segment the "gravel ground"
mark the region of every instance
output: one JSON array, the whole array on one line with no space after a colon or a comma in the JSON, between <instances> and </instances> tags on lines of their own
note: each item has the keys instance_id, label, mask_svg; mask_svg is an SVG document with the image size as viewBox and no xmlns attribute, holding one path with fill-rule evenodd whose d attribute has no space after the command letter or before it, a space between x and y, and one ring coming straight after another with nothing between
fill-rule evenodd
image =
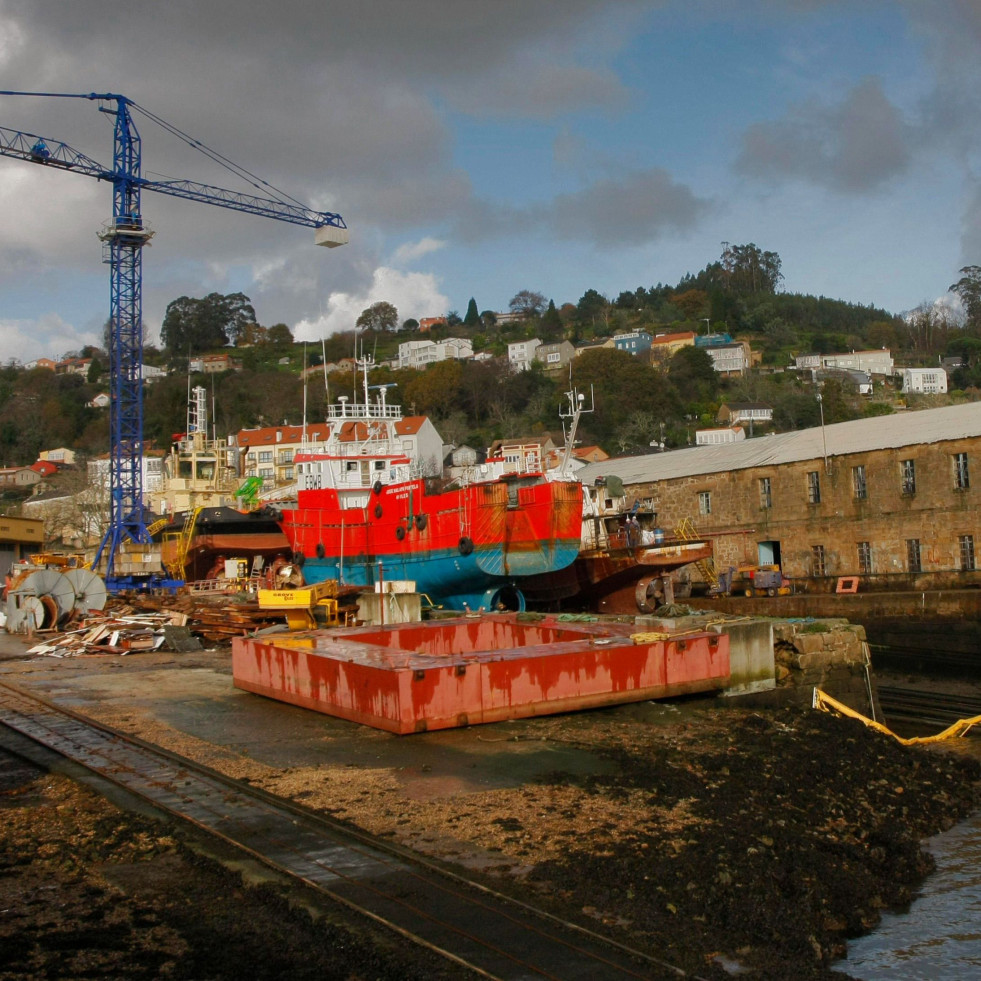
<instances>
[{"instance_id":1,"label":"gravel ground","mask_svg":"<svg viewBox=\"0 0 981 981\"><path fill-rule=\"evenodd\" d=\"M269 765L225 743L220 747L161 720L154 712L115 701L87 706L90 714L300 803L467 869L469 874L708 978L843 978L828 971L849 938L874 927L883 909L903 908L932 866L919 841L950 826L978 806L981 742L970 737L938 748L906 748L852 720L801 709L749 710L697 699L663 706L632 706L474 728L458 738L519 766L530 755L587 762L480 787L463 772L476 763L408 768L399 754L431 744L416 737L365 736L376 755L371 762L342 762L331 755L331 733L352 733L346 724L328 727L318 759L289 766ZM431 978L461 975L339 917L316 918L269 884L256 886L190 848L175 830L125 813L63 778L16 768L0 789L0 977L170 977Z\"/></svg>"}]
</instances>

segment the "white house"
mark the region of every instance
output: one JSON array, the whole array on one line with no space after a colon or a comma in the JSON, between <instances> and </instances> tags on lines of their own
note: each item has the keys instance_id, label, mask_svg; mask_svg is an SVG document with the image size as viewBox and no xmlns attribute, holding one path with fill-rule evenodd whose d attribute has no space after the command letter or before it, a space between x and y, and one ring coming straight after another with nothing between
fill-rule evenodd
<instances>
[{"instance_id":1,"label":"white house","mask_svg":"<svg viewBox=\"0 0 981 981\"><path fill-rule=\"evenodd\" d=\"M750 355L746 344L738 342L703 348L712 360L714 370L720 374L729 375L742 375L750 366Z\"/></svg>"},{"instance_id":2,"label":"white house","mask_svg":"<svg viewBox=\"0 0 981 981\"><path fill-rule=\"evenodd\" d=\"M744 429L738 425L719 428L696 430L696 445L717 445L734 443L746 438Z\"/></svg>"},{"instance_id":3,"label":"white house","mask_svg":"<svg viewBox=\"0 0 981 981\"><path fill-rule=\"evenodd\" d=\"M420 369L431 363L452 359L466 359L474 357L471 339L464 338L447 338L439 341L425 340L416 340L400 343L397 367Z\"/></svg>"},{"instance_id":4,"label":"white house","mask_svg":"<svg viewBox=\"0 0 981 981\"><path fill-rule=\"evenodd\" d=\"M508 361L513 370L520 371L526 370L531 367L531 362L535 359L537 350L541 344L540 339L534 338L528 340L510 343L508 347Z\"/></svg>"},{"instance_id":5,"label":"white house","mask_svg":"<svg viewBox=\"0 0 981 981\"><path fill-rule=\"evenodd\" d=\"M917 393L922 394L945 394L948 389L947 372L942 368L936 367L934 368L907 368L903 370L902 393L907 394Z\"/></svg>"},{"instance_id":6,"label":"white house","mask_svg":"<svg viewBox=\"0 0 981 981\"><path fill-rule=\"evenodd\" d=\"M773 410L771 406L760 402L729 402L722 405L717 414L717 422L733 425L741 423L768 424L772 422Z\"/></svg>"},{"instance_id":7,"label":"white house","mask_svg":"<svg viewBox=\"0 0 981 981\"><path fill-rule=\"evenodd\" d=\"M853 351L849 353L829 354L823 355L821 367L830 368L861 370L867 371L874 375L890 376L894 374L894 362L889 349L884 348L879 350Z\"/></svg>"}]
</instances>

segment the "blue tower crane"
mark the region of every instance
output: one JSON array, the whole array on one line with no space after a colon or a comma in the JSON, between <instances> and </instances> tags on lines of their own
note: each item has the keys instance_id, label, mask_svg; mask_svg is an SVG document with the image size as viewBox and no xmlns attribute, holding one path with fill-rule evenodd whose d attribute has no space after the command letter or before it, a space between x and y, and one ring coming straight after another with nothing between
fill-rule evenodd
<instances>
[{"instance_id":1,"label":"blue tower crane","mask_svg":"<svg viewBox=\"0 0 981 981\"><path fill-rule=\"evenodd\" d=\"M143 432L142 349L142 250L154 233L142 221L141 192L146 190L314 228L316 244L334 247L348 242L347 226L339 214L309 209L121 95L0 91L0 96L81 99L100 102L99 110L115 117L113 165L110 169L64 143L21 131L0 127L0 155L89 176L113 184L113 216L100 234L110 267L110 517L108 529L99 547L93 567L106 555L106 585L112 590L135 584L127 577L115 575L114 561L122 542L148 543L150 538L145 521L142 486ZM279 194L279 198L255 196L185 180L148 180L141 175L141 139L132 118L135 110L260 189Z\"/></svg>"}]
</instances>

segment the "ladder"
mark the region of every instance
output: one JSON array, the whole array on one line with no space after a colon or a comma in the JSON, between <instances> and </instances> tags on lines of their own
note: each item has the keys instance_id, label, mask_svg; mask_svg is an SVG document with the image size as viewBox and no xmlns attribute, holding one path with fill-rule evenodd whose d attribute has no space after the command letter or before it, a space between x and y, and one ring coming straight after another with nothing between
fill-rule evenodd
<instances>
[{"instance_id":1,"label":"ladder","mask_svg":"<svg viewBox=\"0 0 981 981\"><path fill-rule=\"evenodd\" d=\"M166 534L164 539L165 543L174 543L174 555L166 564L167 572L175 579L185 580L185 569L198 515L203 509L202 505L185 512L184 523L180 532Z\"/></svg>"},{"instance_id":2,"label":"ladder","mask_svg":"<svg viewBox=\"0 0 981 981\"><path fill-rule=\"evenodd\" d=\"M718 586L719 580L713 557L696 561L694 564L706 582L712 587ZM690 517L685 517L681 523L676 527L676 536L686 541L695 541L700 539L697 529Z\"/></svg>"}]
</instances>

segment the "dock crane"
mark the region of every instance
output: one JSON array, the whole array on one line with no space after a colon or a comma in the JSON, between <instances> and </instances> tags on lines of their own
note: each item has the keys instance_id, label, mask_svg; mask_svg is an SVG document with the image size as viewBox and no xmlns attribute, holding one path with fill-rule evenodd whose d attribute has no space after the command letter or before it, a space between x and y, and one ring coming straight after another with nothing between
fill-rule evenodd
<instances>
[{"instance_id":1,"label":"dock crane","mask_svg":"<svg viewBox=\"0 0 981 981\"><path fill-rule=\"evenodd\" d=\"M0 95L55 99L78 99L99 102L99 111L115 117L113 164L108 168L65 143L0 126L0 155L88 176L113 184L113 214L99 236L104 244L104 259L110 266L110 517L108 529L99 547L93 567L106 555L106 584L112 590L137 584L114 574L114 559L122 542L149 543L150 536L145 523L142 488L143 429L142 354L142 250L154 233L144 222L141 212L141 192L145 190L314 228L316 244L334 248L349 241L347 227L341 215L311 210L120 94L84 94L0 91ZM136 111L261 190L281 197L261 197L185 180L150 180L141 176L141 139L132 118Z\"/></svg>"}]
</instances>

